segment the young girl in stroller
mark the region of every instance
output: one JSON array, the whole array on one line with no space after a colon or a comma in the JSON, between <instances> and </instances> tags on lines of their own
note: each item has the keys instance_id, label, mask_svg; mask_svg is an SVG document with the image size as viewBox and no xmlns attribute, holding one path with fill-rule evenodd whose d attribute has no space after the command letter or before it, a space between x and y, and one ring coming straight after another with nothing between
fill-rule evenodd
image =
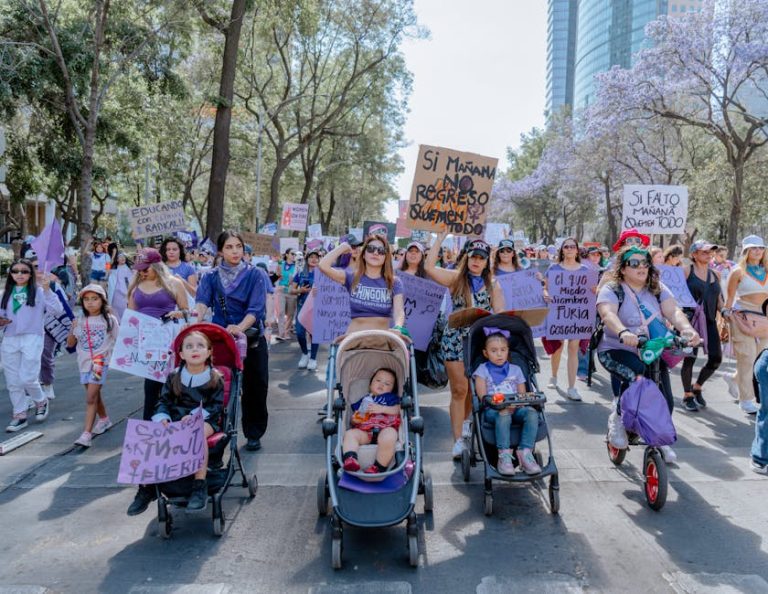
<instances>
[{"instance_id":1,"label":"young girl in stroller","mask_svg":"<svg viewBox=\"0 0 768 594\"><path fill-rule=\"evenodd\" d=\"M221 374L212 366L212 342L203 332L193 331L184 337L180 351L181 365L169 375L162 389L152 422L161 422L165 425L172 421L178 421L192 415L201 406L204 419L205 441L204 439L205 455L203 466L195 473L192 491L186 508L188 512L204 511L207 507L208 495L207 475L208 459L207 438L217 432L222 431L224 384Z\"/></svg>"},{"instance_id":2,"label":"young girl in stroller","mask_svg":"<svg viewBox=\"0 0 768 594\"><path fill-rule=\"evenodd\" d=\"M532 453L538 430L538 412L530 406L513 405L501 410L489 408L485 411L486 419L494 421L496 442L499 462L497 468L500 474L514 475L513 451L510 444L510 430L513 421L522 424L521 438L517 451L518 462L525 473L530 475L539 474L541 470ZM484 327L486 337L483 352L486 362L478 366L473 375L476 393L481 396L499 393L526 393L526 379L521 368L509 362L509 331L493 327Z\"/></svg>"},{"instance_id":3,"label":"young girl in stroller","mask_svg":"<svg viewBox=\"0 0 768 594\"><path fill-rule=\"evenodd\" d=\"M360 446L372 443L377 443L375 462L365 469L364 473L371 474L386 472L394 456L400 421L400 399L395 391L397 379L394 371L387 368L380 368L373 375L370 381L368 394L351 405L353 415L350 421L351 427L344 435L343 444L343 468L348 471L355 472L360 470L357 453Z\"/></svg>"}]
</instances>

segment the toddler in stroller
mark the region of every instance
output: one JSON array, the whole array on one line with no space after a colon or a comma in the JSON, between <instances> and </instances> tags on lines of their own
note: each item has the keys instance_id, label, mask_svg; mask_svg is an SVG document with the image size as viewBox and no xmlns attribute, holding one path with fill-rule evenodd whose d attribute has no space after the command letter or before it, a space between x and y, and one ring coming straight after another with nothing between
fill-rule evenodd
<instances>
[{"instance_id":1,"label":"toddler in stroller","mask_svg":"<svg viewBox=\"0 0 768 594\"><path fill-rule=\"evenodd\" d=\"M375 462L365 469L365 473L374 474L386 472L394 456L400 422L400 400L396 392L397 382L396 374L392 369L380 368L374 374L370 381L368 394L351 405L353 415L350 421L351 428L345 433L343 441L343 470L355 472L360 470L357 453L360 445L377 444Z\"/></svg>"},{"instance_id":2,"label":"toddler in stroller","mask_svg":"<svg viewBox=\"0 0 768 594\"><path fill-rule=\"evenodd\" d=\"M517 447L518 462L525 473L531 475L541 473L541 468L534 458L533 453L539 422L537 411L532 407L512 404L499 410L492 408L486 409L485 416L487 421L494 423L496 442L498 453L498 472L510 476L515 473L511 443L511 426L513 422L522 425L520 441ZM483 352L486 361L478 366L473 375L476 393L481 395L490 394L502 403L504 394L517 392L522 394L526 393L526 380L522 368L508 361L510 331L494 327L484 327L483 331L486 337Z\"/></svg>"}]
</instances>

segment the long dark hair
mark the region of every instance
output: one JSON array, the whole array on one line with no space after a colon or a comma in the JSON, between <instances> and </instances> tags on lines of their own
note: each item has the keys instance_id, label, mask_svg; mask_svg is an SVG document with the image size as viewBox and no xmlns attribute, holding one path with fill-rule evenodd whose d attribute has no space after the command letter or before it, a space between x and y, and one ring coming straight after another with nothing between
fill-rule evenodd
<instances>
[{"instance_id":1,"label":"long dark hair","mask_svg":"<svg viewBox=\"0 0 768 594\"><path fill-rule=\"evenodd\" d=\"M26 304L31 307L35 307L36 288L37 290L35 271L33 263L29 259L23 258L14 260L9 270L2 299L0 302L0 308L6 311L9 300L13 290L17 285L10 271L16 265L21 264L27 267L30 272L30 277L27 286L28 291Z\"/></svg>"},{"instance_id":2,"label":"long dark hair","mask_svg":"<svg viewBox=\"0 0 768 594\"><path fill-rule=\"evenodd\" d=\"M186 254L185 247L179 239L175 237L166 237L163 241L159 249L163 262L167 264L167 259L166 248L169 243L176 243L179 248L179 259L181 263L186 262Z\"/></svg>"},{"instance_id":3,"label":"long dark hair","mask_svg":"<svg viewBox=\"0 0 768 594\"><path fill-rule=\"evenodd\" d=\"M609 279L617 284L621 284L624 280L623 270L626 264L623 260L624 256L628 251L632 250L635 246L624 246L618 253L615 258L614 266L612 270L606 273L610 275ZM646 287L654 296L659 295L661 291L659 270L654 267L649 251L643 248L646 253L646 259L649 265L648 274L646 281Z\"/></svg>"},{"instance_id":4,"label":"long dark hair","mask_svg":"<svg viewBox=\"0 0 768 594\"><path fill-rule=\"evenodd\" d=\"M421 256L420 260L416 266L415 276L422 278L426 278L427 276L425 269L425 261L426 257L423 251L419 250ZM410 266L407 261L407 255L410 250L409 248L404 255L401 261L400 270L403 272L408 273Z\"/></svg>"},{"instance_id":5,"label":"long dark hair","mask_svg":"<svg viewBox=\"0 0 768 594\"><path fill-rule=\"evenodd\" d=\"M468 261L470 257L469 252L465 251L460 260L457 267L457 275L450 289L453 298L463 295L466 307L471 307L472 301L472 291L470 286L469 275ZM486 258L486 264L481 274L487 292L490 295L492 291L492 279L491 262L490 258Z\"/></svg>"},{"instance_id":6,"label":"long dark hair","mask_svg":"<svg viewBox=\"0 0 768 594\"><path fill-rule=\"evenodd\" d=\"M210 366L211 372L211 380L203 387L206 389L215 389L221 382L223 385L223 376L214 366L212 352L212 343L210 339L205 333L198 331L191 331L185 336L184 340L189 337L195 335L202 336L211 351L211 354L206 361L206 365ZM187 364L182 359L179 367L178 372L174 374L171 380L171 390L175 397L180 397L184 387L181 378L181 369ZM183 348L183 340L182 345Z\"/></svg>"},{"instance_id":7,"label":"long dark hair","mask_svg":"<svg viewBox=\"0 0 768 594\"><path fill-rule=\"evenodd\" d=\"M101 301L100 312L96 315L101 315L104 319L106 323L107 332L111 332L112 328L112 322L111 318L112 310L106 301L99 293L93 292L93 294L97 295ZM80 297L77 302L77 305L81 307L83 310L84 317L88 317L88 313L83 306L82 297Z\"/></svg>"},{"instance_id":8,"label":"long dark hair","mask_svg":"<svg viewBox=\"0 0 768 594\"><path fill-rule=\"evenodd\" d=\"M496 248L494 256L492 268L494 275L499 267L500 261L500 249L511 249L512 255L512 259L511 264L517 272L521 268L517 252L514 247L510 248L506 246Z\"/></svg>"},{"instance_id":9,"label":"long dark hair","mask_svg":"<svg viewBox=\"0 0 768 594\"><path fill-rule=\"evenodd\" d=\"M576 246L575 261L581 263L580 251L580 247L579 243L575 238L571 237L566 237L560 245L557 256L557 263L563 263L563 245L568 241L573 241Z\"/></svg>"},{"instance_id":10,"label":"long dark hair","mask_svg":"<svg viewBox=\"0 0 768 594\"><path fill-rule=\"evenodd\" d=\"M354 274L350 287L350 292L353 292L359 283L361 276L366 273L365 251L370 242L375 241L380 241L385 251L384 262L381 273L386 283L388 290L392 291L395 277L391 260L389 242L385 235L372 234L367 237L362 245L359 258L357 264L357 269Z\"/></svg>"}]
</instances>

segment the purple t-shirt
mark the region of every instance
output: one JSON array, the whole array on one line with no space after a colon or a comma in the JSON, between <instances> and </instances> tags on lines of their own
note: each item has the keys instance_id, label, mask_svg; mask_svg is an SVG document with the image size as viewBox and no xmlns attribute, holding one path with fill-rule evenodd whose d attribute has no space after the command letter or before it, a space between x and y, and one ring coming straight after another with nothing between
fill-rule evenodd
<instances>
[{"instance_id":1,"label":"purple t-shirt","mask_svg":"<svg viewBox=\"0 0 768 594\"><path fill-rule=\"evenodd\" d=\"M647 334L643 325L644 317L631 295L627 294L630 289L625 286L624 291L624 298L618 312L618 316L628 330L634 334ZM645 288L636 294L638 302L644 304L651 312L659 312L657 316L661 317L660 301L662 303L668 299L674 299L674 295L660 282L661 291L658 299ZM637 352L636 347L630 347L620 342L617 335L606 326L603 337L598 347L598 352L616 349L632 352ZM603 303L619 304L618 296L610 284L606 284L599 291L596 302L598 306Z\"/></svg>"},{"instance_id":2,"label":"purple t-shirt","mask_svg":"<svg viewBox=\"0 0 768 594\"><path fill-rule=\"evenodd\" d=\"M382 277L372 279L363 274L353 292L351 287L355 274L347 269L346 273L345 286L350 292L350 304L351 318L368 317L377 317L390 318L392 314L393 296L403 294L402 281L395 276L392 291L387 288L386 280Z\"/></svg>"}]
</instances>

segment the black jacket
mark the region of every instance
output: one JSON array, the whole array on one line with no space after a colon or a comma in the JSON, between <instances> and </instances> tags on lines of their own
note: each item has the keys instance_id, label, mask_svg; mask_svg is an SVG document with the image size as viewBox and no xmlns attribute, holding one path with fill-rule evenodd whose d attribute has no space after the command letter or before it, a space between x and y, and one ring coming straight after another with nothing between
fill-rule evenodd
<instances>
[{"instance_id":1,"label":"black jacket","mask_svg":"<svg viewBox=\"0 0 768 594\"><path fill-rule=\"evenodd\" d=\"M193 409L197 408L202 400L204 410L208 412L209 416L206 420L216 431L220 430L222 425L224 409L223 401L224 393L223 379L219 381L218 385L212 389L205 386L195 387L182 386L182 393L178 397L173 393L172 386L173 378L180 372L177 368L168 377L163 387L154 414L162 413L166 414L174 421L178 421L185 416L190 414Z\"/></svg>"}]
</instances>

